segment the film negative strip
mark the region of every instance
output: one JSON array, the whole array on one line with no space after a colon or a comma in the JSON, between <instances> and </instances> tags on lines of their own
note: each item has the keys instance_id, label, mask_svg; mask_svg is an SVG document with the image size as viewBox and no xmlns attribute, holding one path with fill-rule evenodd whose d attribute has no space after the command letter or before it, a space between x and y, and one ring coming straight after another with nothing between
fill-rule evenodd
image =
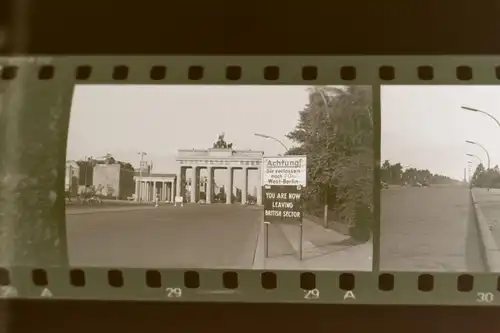
<instances>
[{"instance_id":1,"label":"film negative strip","mask_svg":"<svg viewBox=\"0 0 500 333\"><path fill-rule=\"evenodd\" d=\"M175 301L285 302L387 304L498 305L499 301L500 181L495 143L500 131L499 57L395 56L275 56L247 57L243 56L83 57L0 58L1 185L0 208L0 296L10 298L85 299Z\"/></svg>"}]
</instances>

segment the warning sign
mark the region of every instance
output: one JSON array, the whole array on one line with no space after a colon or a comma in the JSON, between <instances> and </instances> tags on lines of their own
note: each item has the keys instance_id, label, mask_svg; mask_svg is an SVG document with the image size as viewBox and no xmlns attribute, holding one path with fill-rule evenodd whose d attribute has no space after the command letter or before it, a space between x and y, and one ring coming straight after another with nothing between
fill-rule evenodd
<instances>
[{"instance_id":1,"label":"warning sign","mask_svg":"<svg viewBox=\"0 0 500 333\"><path fill-rule=\"evenodd\" d=\"M307 160L306 156L284 156L282 157L264 157L262 164L263 173L262 178L262 185L264 186L268 185L273 186L287 185L294 186L306 186L307 176Z\"/></svg>"},{"instance_id":2,"label":"warning sign","mask_svg":"<svg viewBox=\"0 0 500 333\"><path fill-rule=\"evenodd\" d=\"M301 222L303 213L302 186L264 186L263 200L264 208L264 222L293 221Z\"/></svg>"}]
</instances>

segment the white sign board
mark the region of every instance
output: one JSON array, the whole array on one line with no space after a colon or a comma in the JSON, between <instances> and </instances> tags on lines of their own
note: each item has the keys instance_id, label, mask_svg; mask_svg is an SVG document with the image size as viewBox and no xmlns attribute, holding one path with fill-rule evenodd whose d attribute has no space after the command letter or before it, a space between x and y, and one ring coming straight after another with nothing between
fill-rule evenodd
<instances>
[{"instance_id":1,"label":"white sign board","mask_svg":"<svg viewBox=\"0 0 500 333\"><path fill-rule=\"evenodd\" d=\"M174 202L174 206L177 206L178 202L181 206L183 206L183 202L184 200L183 196L175 196Z\"/></svg>"},{"instance_id":2,"label":"white sign board","mask_svg":"<svg viewBox=\"0 0 500 333\"><path fill-rule=\"evenodd\" d=\"M307 160L306 156L281 156L279 157L264 157L262 163L262 186L276 185L306 186L307 176Z\"/></svg>"}]
</instances>

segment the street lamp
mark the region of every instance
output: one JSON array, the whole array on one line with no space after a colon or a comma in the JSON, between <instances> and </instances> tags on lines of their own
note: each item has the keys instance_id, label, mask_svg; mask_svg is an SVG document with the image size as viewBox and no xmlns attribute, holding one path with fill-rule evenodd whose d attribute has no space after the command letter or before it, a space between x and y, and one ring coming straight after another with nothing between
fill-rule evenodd
<instances>
[{"instance_id":1,"label":"street lamp","mask_svg":"<svg viewBox=\"0 0 500 333\"><path fill-rule=\"evenodd\" d=\"M476 155L467 153L466 156L468 156L476 158L479 162L479 163L484 165L481 159L477 156Z\"/></svg>"},{"instance_id":2,"label":"street lamp","mask_svg":"<svg viewBox=\"0 0 500 333\"><path fill-rule=\"evenodd\" d=\"M328 100L324 92L319 88L314 88L314 92L318 94L321 98L324 104L324 109L326 114L328 118L329 121L330 119L330 114L328 111L328 104L327 100ZM367 114L369 118L372 125L373 125L373 118L372 113L370 108L367 108Z\"/></svg>"},{"instance_id":3,"label":"street lamp","mask_svg":"<svg viewBox=\"0 0 500 333\"><path fill-rule=\"evenodd\" d=\"M467 163L468 175L469 183L471 179L471 171L472 165L472 161L468 160Z\"/></svg>"},{"instance_id":4,"label":"street lamp","mask_svg":"<svg viewBox=\"0 0 500 333\"><path fill-rule=\"evenodd\" d=\"M500 121L491 114L485 111L469 107L463 106L461 108L469 111L476 112L484 114L494 120L499 127L500 127ZM477 143L469 142L480 146L484 149L488 157L488 171L490 168L490 160L489 155L486 149ZM489 187L488 190L489 192Z\"/></svg>"},{"instance_id":5,"label":"street lamp","mask_svg":"<svg viewBox=\"0 0 500 333\"><path fill-rule=\"evenodd\" d=\"M487 156L488 164L488 169L490 169L490 156L488 152L484 146L476 142L468 140L466 140L466 144L467 143L479 146L480 147L483 149Z\"/></svg>"},{"instance_id":6,"label":"street lamp","mask_svg":"<svg viewBox=\"0 0 500 333\"><path fill-rule=\"evenodd\" d=\"M260 137L268 139L271 139L277 142L283 146L285 149L287 153L289 150L285 144L283 142L276 138L265 134L258 133L254 133L254 135Z\"/></svg>"},{"instance_id":7,"label":"street lamp","mask_svg":"<svg viewBox=\"0 0 500 333\"><path fill-rule=\"evenodd\" d=\"M492 115L489 113L485 111L469 107L464 106L460 107L465 110L471 111L474 112L478 112L486 115L495 121L498 126L500 127L500 121Z\"/></svg>"},{"instance_id":8,"label":"street lamp","mask_svg":"<svg viewBox=\"0 0 500 333\"><path fill-rule=\"evenodd\" d=\"M328 102L326 97L324 93L321 89L314 89L315 92L318 93L321 98L323 102L324 107L324 111L326 114L328 121L330 121L330 115L328 107ZM325 193L324 219L324 224L326 228L328 225L328 204L329 188L327 185Z\"/></svg>"},{"instance_id":9,"label":"street lamp","mask_svg":"<svg viewBox=\"0 0 500 333\"><path fill-rule=\"evenodd\" d=\"M141 156L139 170L139 184L137 196L137 201L141 201L142 199L142 170L144 158L147 154L146 152L138 152L137 154Z\"/></svg>"},{"instance_id":10,"label":"street lamp","mask_svg":"<svg viewBox=\"0 0 500 333\"><path fill-rule=\"evenodd\" d=\"M484 146L478 143L473 141L467 140L466 143L467 143L479 146L480 147L484 150L487 156L488 162L488 171L490 168L490 157L488 152ZM488 184L487 191L489 191L490 190L489 186Z\"/></svg>"}]
</instances>

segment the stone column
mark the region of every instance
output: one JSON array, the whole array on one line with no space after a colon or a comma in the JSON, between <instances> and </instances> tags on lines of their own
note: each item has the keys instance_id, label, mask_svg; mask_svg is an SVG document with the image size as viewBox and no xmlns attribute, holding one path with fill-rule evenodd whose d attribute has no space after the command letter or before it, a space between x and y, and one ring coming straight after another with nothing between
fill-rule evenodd
<instances>
[{"instance_id":1,"label":"stone column","mask_svg":"<svg viewBox=\"0 0 500 333\"><path fill-rule=\"evenodd\" d=\"M225 188L226 200L226 204L230 204L232 203L233 187L233 171L232 167L228 167L227 170L227 180Z\"/></svg>"},{"instance_id":2,"label":"stone column","mask_svg":"<svg viewBox=\"0 0 500 333\"><path fill-rule=\"evenodd\" d=\"M135 180L135 201L139 201L140 182L139 180Z\"/></svg>"},{"instance_id":3,"label":"stone column","mask_svg":"<svg viewBox=\"0 0 500 333\"><path fill-rule=\"evenodd\" d=\"M258 174L257 194L257 205L262 205L262 173L261 175L262 170L260 167L257 172Z\"/></svg>"},{"instance_id":4,"label":"stone column","mask_svg":"<svg viewBox=\"0 0 500 333\"><path fill-rule=\"evenodd\" d=\"M248 168L246 168L244 167L242 171L243 171L243 183L242 190L241 203L245 205L246 204L247 204L248 183Z\"/></svg>"},{"instance_id":5,"label":"stone column","mask_svg":"<svg viewBox=\"0 0 500 333\"><path fill-rule=\"evenodd\" d=\"M165 182L165 201L169 202L170 200L169 196L170 192L170 182Z\"/></svg>"},{"instance_id":6,"label":"stone column","mask_svg":"<svg viewBox=\"0 0 500 333\"><path fill-rule=\"evenodd\" d=\"M206 202L207 204L211 204L212 202L212 198L213 190L212 186L213 178L213 168L211 167L207 167L207 173L206 198Z\"/></svg>"},{"instance_id":7,"label":"stone column","mask_svg":"<svg viewBox=\"0 0 500 333\"><path fill-rule=\"evenodd\" d=\"M169 198L169 192L170 194L169 187L169 182L165 182L165 201L168 201L166 202L170 201Z\"/></svg>"},{"instance_id":8,"label":"stone column","mask_svg":"<svg viewBox=\"0 0 500 333\"><path fill-rule=\"evenodd\" d=\"M191 188L191 201L192 203L196 203L198 188L198 173L197 175L198 168L195 166L193 166L192 169Z\"/></svg>"},{"instance_id":9,"label":"stone column","mask_svg":"<svg viewBox=\"0 0 500 333\"><path fill-rule=\"evenodd\" d=\"M182 189L182 179L183 169L181 166L179 174L177 178L176 191L176 196L181 196L182 194L181 187Z\"/></svg>"},{"instance_id":10,"label":"stone column","mask_svg":"<svg viewBox=\"0 0 500 333\"><path fill-rule=\"evenodd\" d=\"M145 181L141 181L141 201L146 201L147 190L146 183Z\"/></svg>"},{"instance_id":11,"label":"stone column","mask_svg":"<svg viewBox=\"0 0 500 333\"><path fill-rule=\"evenodd\" d=\"M152 200L153 183L154 182L148 181L148 182L148 201L151 202Z\"/></svg>"},{"instance_id":12,"label":"stone column","mask_svg":"<svg viewBox=\"0 0 500 333\"><path fill-rule=\"evenodd\" d=\"M170 184L169 182L165 182L165 201L169 202L170 200L171 202L170 197L170 190L169 186Z\"/></svg>"},{"instance_id":13,"label":"stone column","mask_svg":"<svg viewBox=\"0 0 500 333\"><path fill-rule=\"evenodd\" d=\"M174 199L174 195L176 188L175 182L171 182L171 189L170 187L171 192L170 201L173 201Z\"/></svg>"}]
</instances>

